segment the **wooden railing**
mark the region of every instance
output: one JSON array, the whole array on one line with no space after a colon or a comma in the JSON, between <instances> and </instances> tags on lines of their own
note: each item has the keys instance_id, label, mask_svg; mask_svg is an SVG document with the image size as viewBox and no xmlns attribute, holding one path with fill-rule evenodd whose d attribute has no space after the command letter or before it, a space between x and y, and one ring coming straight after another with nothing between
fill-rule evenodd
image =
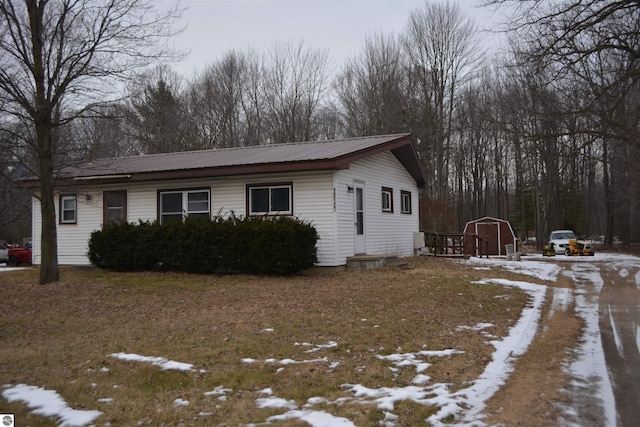
<instances>
[{"instance_id":1,"label":"wooden railing","mask_svg":"<svg viewBox=\"0 0 640 427\"><path fill-rule=\"evenodd\" d=\"M450 233L438 233L433 232L429 233L425 233L425 244L428 249L430 254L437 256L480 256L478 257L488 256L488 240L478 235L474 234Z\"/></svg>"}]
</instances>

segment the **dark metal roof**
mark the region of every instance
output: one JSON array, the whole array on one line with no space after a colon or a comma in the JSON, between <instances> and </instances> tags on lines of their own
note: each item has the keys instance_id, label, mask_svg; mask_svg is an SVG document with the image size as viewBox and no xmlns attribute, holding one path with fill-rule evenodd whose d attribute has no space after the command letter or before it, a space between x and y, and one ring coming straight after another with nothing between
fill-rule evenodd
<instances>
[{"instance_id":1,"label":"dark metal roof","mask_svg":"<svg viewBox=\"0 0 640 427\"><path fill-rule=\"evenodd\" d=\"M311 170L331 170L347 168L350 162L382 152L391 151L411 174L419 186L424 185L424 176L410 134L393 134L327 141L264 145L235 148L180 152L102 159L63 169L58 176L58 184L68 185L72 182L141 181L238 175L243 174Z\"/></svg>"}]
</instances>

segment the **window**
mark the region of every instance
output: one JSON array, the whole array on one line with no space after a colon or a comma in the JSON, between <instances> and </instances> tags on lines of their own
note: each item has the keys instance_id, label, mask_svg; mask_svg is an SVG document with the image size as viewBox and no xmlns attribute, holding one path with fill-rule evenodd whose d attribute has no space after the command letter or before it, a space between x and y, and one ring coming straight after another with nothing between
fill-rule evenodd
<instances>
[{"instance_id":1,"label":"window","mask_svg":"<svg viewBox=\"0 0 640 427\"><path fill-rule=\"evenodd\" d=\"M292 183L285 184L253 185L247 185L247 205L248 215L292 215L293 211L292 206Z\"/></svg>"},{"instance_id":2,"label":"window","mask_svg":"<svg viewBox=\"0 0 640 427\"><path fill-rule=\"evenodd\" d=\"M199 218L210 218L210 189L192 189L190 190L181 190L159 191L159 217L161 223L172 219L181 220L187 216Z\"/></svg>"},{"instance_id":3,"label":"window","mask_svg":"<svg viewBox=\"0 0 640 427\"><path fill-rule=\"evenodd\" d=\"M406 214L410 214L412 213L411 192L407 191L401 190L401 213Z\"/></svg>"},{"instance_id":4,"label":"window","mask_svg":"<svg viewBox=\"0 0 640 427\"><path fill-rule=\"evenodd\" d=\"M209 199L210 195L209 191L192 191L186 193L187 199L187 207L186 211L188 216L196 217L201 218L210 218L210 206Z\"/></svg>"},{"instance_id":5,"label":"window","mask_svg":"<svg viewBox=\"0 0 640 427\"><path fill-rule=\"evenodd\" d=\"M77 196L74 194L67 194L65 195L60 195L59 204L59 220L61 224L75 224L77 221Z\"/></svg>"},{"instance_id":6,"label":"window","mask_svg":"<svg viewBox=\"0 0 640 427\"><path fill-rule=\"evenodd\" d=\"M364 189L361 187L356 187L355 191L356 191L355 209L356 211L356 234L360 236L364 235Z\"/></svg>"},{"instance_id":7,"label":"window","mask_svg":"<svg viewBox=\"0 0 640 427\"><path fill-rule=\"evenodd\" d=\"M386 187L382 187L382 211L385 212L393 212L393 190L390 188Z\"/></svg>"},{"instance_id":8,"label":"window","mask_svg":"<svg viewBox=\"0 0 640 427\"><path fill-rule=\"evenodd\" d=\"M103 192L103 223L108 224L116 222L127 222L127 190L120 190L118 191L107 191Z\"/></svg>"}]
</instances>

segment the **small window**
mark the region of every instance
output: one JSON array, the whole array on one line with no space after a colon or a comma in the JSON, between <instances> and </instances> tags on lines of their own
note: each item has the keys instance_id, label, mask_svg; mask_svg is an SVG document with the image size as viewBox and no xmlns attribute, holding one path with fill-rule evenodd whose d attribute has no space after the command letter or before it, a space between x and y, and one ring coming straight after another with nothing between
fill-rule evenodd
<instances>
[{"instance_id":1,"label":"small window","mask_svg":"<svg viewBox=\"0 0 640 427\"><path fill-rule=\"evenodd\" d=\"M407 191L401 190L401 213L406 214L411 214L412 212L411 192Z\"/></svg>"},{"instance_id":2,"label":"small window","mask_svg":"<svg viewBox=\"0 0 640 427\"><path fill-rule=\"evenodd\" d=\"M183 216L182 201L182 192L164 192L160 194L160 215L161 223L174 219L178 220L182 220Z\"/></svg>"},{"instance_id":3,"label":"small window","mask_svg":"<svg viewBox=\"0 0 640 427\"><path fill-rule=\"evenodd\" d=\"M386 187L382 187L382 211L385 212L393 212L393 190L390 188Z\"/></svg>"},{"instance_id":4,"label":"small window","mask_svg":"<svg viewBox=\"0 0 640 427\"><path fill-rule=\"evenodd\" d=\"M190 191L186 193L187 201L187 207L186 212L188 216L200 218L210 218L209 195L209 191Z\"/></svg>"},{"instance_id":5,"label":"small window","mask_svg":"<svg viewBox=\"0 0 640 427\"><path fill-rule=\"evenodd\" d=\"M254 185L247 185L247 193L248 215L292 215L293 211L292 206L292 184L286 184Z\"/></svg>"},{"instance_id":6,"label":"small window","mask_svg":"<svg viewBox=\"0 0 640 427\"><path fill-rule=\"evenodd\" d=\"M195 190L181 190L159 191L159 217L161 223L171 220L182 220L187 216L199 218L210 218L210 191L208 190L193 189Z\"/></svg>"},{"instance_id":7,"label":"small window","mask_svg":"<svg viewBox=\"0 0 640 427\"><path fill-rule=\"evenodd\" d=\"M75 224L77 221L77 196L74 194L67 194L65 195L60 195L59 204L59 215L61 224Z\"/></svg>"},{"instance_id":8,"label":"small window","mask_svg":"<svg viewBox=\"0 0 640 427\"><path fill-rule=\"evenodd\" d=\"M103 204L104 208L103 213L103 223L108 224L118 222L127 222L127 190L120 190L118 191L107 191L103 192Z\"/></svg>"}]
</instances>

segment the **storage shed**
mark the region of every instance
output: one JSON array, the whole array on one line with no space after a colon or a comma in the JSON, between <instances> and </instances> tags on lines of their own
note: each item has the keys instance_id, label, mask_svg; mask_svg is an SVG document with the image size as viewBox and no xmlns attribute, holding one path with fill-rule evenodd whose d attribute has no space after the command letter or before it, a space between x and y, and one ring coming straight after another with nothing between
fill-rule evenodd
<instances>
[{"instance_id":1,"label":"storage shed","mask_svg":"<svg viewBox=\"0 0 640 427\"><path fill-rule=\"evenodd\" d=\"M473 235L478 237L480 241L487 242L484 246L484 253L470 254L475 256L488 255L506 255L507 251L505 245L513 244L514 252L519 251L516 234L509 221L488 216L467 222L464 229L465 241L474 241Z\"/></svg>"}]
</instances>

